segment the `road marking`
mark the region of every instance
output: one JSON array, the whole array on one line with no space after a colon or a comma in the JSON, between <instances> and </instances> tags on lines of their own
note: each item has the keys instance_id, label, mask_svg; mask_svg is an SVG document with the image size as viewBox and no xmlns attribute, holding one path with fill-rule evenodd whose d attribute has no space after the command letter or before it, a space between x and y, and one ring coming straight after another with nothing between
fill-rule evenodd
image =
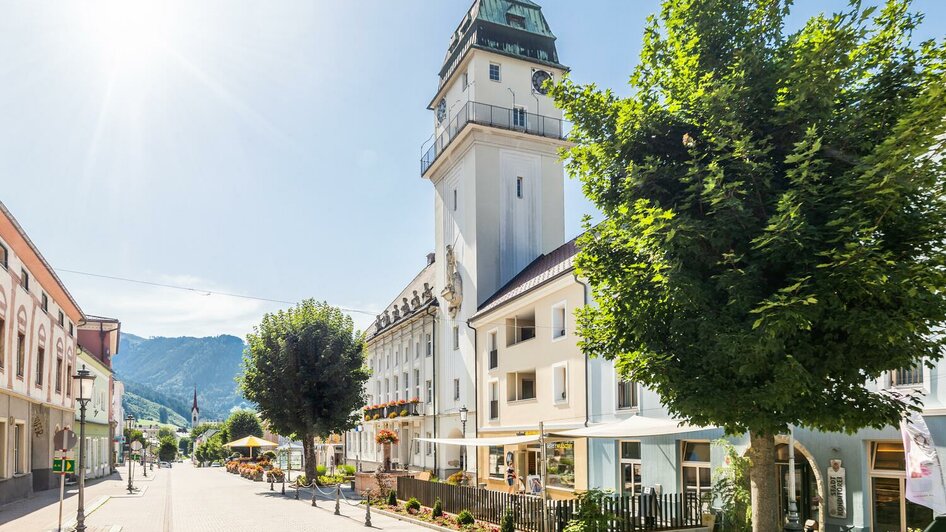
<instances>
[{"instance_id":1,"label":"road marking","mask_svg":"<svg viewBox=\"0 0 946 532\"><path fill-rule=\"evenodd\" d=\"M172 506L171 502L172 496L172 475L170 470L166 474L167 478L165 508L164 523L163 532L171 532L172 528Z\"/></svg>"}]
</instances>

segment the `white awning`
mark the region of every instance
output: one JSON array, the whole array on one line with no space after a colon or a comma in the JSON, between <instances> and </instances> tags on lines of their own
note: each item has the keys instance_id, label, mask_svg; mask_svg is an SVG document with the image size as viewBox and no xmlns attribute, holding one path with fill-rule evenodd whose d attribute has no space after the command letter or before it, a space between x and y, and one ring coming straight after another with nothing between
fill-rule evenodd
<instances>
[{"instance_id":1,"label":"white awning","mask_svg":"<svg viewBox=\"0 0 946 532\"><path fill-rule=\"evenodd\" d=\"M490 446L514 445L518 444L536 442L540 439L538 435L533 435L529 436L515 436L499 437L477 438L415 438L420 441L446 445L471 446L477 446L479 447Z\"/></svg>"},{"instance_id":2,"label":"white awning","mask_svg":"<svg viewBox=\"0 0 946 532\"><path fill-rule=\"evenodd\" d=\"M689 425L672 419L647 417L635 415L621 421L601 424L572 430L552 433L553 436L562 437L631 438L675 434L717 428L712 426L704 427Z\"/></svg>"}]
</instances>

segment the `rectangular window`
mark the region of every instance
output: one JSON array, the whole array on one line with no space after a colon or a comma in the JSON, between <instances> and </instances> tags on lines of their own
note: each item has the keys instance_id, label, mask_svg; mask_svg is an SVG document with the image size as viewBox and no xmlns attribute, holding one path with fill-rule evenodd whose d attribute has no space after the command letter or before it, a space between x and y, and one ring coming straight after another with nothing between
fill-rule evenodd
<instances>
[{"instance_id":1,"label":"rectangular window","mask_svg":"<svg viewBox=\"0 0 946 532\"><path fill-rule=\"evenodd\" d=\"M520 176L516 178L516 197L522 200L524 193L524 188L523 177Z\"/></svg>"},{"instance_id":2,"label":"rectangular window","mask_svg":"<svg viewBox=\"0 0 946 532\"><path fill-rule=\"evenodd\" d=\"M527 113L525 107L517 107L513 109L513 126L516 127L525 128L527 124Z\"/></svg>"},{"instance_id":3,"label":"rectangular window","mask_svg":"<svg viewBox=\"0 0 946 532\"><path fill-rule=\"evenodd\" d=\"M933 521L932 510L905 499L905 485L906 479L904 450L901 442L870 442L870 489L873 524L872 530L902 530L923 529Z\"/></svg>"},{"instance_id":4,"label":"rectangular window","mask_svg":"<svg viewBox=\"0 0 946 532\"><path fill-rule=\"evenodd\" d=\"M710 446L709 442L697 442L686 441L681 442L682 458L681 467L683 492L696 497L700 500L711 491Z\"/></svg>"},{"instance_id":5,"label":"rectangular window","mask_svg":"<svg viewBox=\"0 0 946 532\"><path fill-rule=\"evenodd\" d=\"M425 454L428 455L428 456L432 454L433 446L433 445L430 441L426 441L428 442L425 442ZM432 433L427 431L426 436L427 440L432 438Z\"/></svg>"},{"instance_id":6,"label":"rectangular window","mask_svg":"<svg viewBox=\"0 0 946 532\"><path fill-rule=\"evenodd\" d=\"M382 402L386 402L389 400L390 396L390 383L389 379L386 378L384 382L384 401Z\"/></svg>"},{"instance_id":7,"label":"rectangular window","mask_svg":"<svg viewBox=\"0 0 946 532\"><path fill-rule=\"evenodd\" d=\"M0 244L0 264L4 269L8 269L8 253L7 249L4 245Z\"/></svg>"},{"instance_id":8,"label":"rectangular window","mask_svg":"<svg viewBox=\"0 0 946 532\"><path fill-rule=\"evenodd\" d=\"M469 77L468 73L463 73L462 76L462 89L465 90L468 88L469 84Z\"/></svg>"},{"instance_id":9,"label":"rectangular window","mask_svg":"<svg viewBox=\"0 0 946 532\"><path fill-rule=\"evenodd\" d=\"M454 326L453 329L453 348L454 350L458 350L460 346L459 336L459 326Z\"/></svg>"},{"instance_id":10,"label":"rectangular window","mask_svg":"<svg viewBox=\"0 0 946 532\"><path fill-rule=\"evenodd\" d=\"M636 382L619 380L617 383L618 394L617 401L617 405L618 409L629 409L638 407L638 400L637 387Z\"/></svg>"},{"instance_id":11,"label":"rectangular window","mask_svg":"<svg viewBox=\"0 0 946 532\"><path fill-rule=\"evenodd\" d=\"M552 308L552 338L556 339L564 337L566 334L566 305L564 302L553 307Z\"/></svg>"},{"instance_id":12,"label":"rectangular window","mask_svg":"<svg viewBox=\"0 0 946 532\"><path fill-rule=\"evenodd\" d=\"M553 402L558 403L567 402L567 364L560 364L552 367L553 379Z\"/></svg>"},{"instance_id":13,"label":"rectangular window","mask_svg":"<svg viewBox=\"0 0 946 532\"><path fill-rule=\"evenodd\" d=\"M420 386L420 373L419 369L414 369L414 379L415 389L414 398L420 400L421 393Z\"/></svg>"},{"instance_id":14,"label":"rectangular window","mask_svg":"<svg viewBox=\"0 0 946 532\"><path fill-rule=\"evenodd\" d=\"M432 337L430 333L426 334L426 356L428 357L432 356L433 352L433 348Z\"/></svg>"},{"instance_id":15,"label":"rectangular window","mask_svg":"<svg viewBox=\"0 0 946 532\"><path fill-rule=\"evenodd\" d=\"M21 276L20 283L21 287L25 289L28 293L29 289L29 274L25 269L21 268Z\"/></svg>"},{"instance_id":16,"label":"rectangular window","mask_svg":"<svg viewBox=\"0 0 946 532\"><path fill-rule=\"evenodd\" d=\"M20 423L16 423L14 426L14 446L13 450L14 466L14 474L23 474L25 471L25 451L26 447L25 442L25 431L24 424Z\"/></svg>"},{"instance_id":17,"label":"rectangular window","mask_svg":"<svg viewBox=\"0 0 946 532\"><path fill-rule=\"evenodd\" d=\"M58 323L60 327L64 327L65 325L64 313L60 310L58 313Z\"/></svg>"},{"instance_id":18,"label":"rectangular window","mask_svg":"<svg viewBox=\"0 0 946 532\"><path fill-rule=\"evenodd\" d=\"M70 337L74 335L74 324L70 321L68 325L68 332Z\"/></svg>"},{"instance_id":19,"label":"rectangular window","mask_svg":"<svg viewBox=\"0 0 946 532\"><path fill-rule=\"evenodd\" d=\"M924 371L924 365L921 363L915 365L898 369L890 372L890 385L893 387L915 387L923 385Z\"/></svg>"},{"instance_id":20,"label":"rectangular window","mask_svg":"<svg viewBox=\"0 0 946 532\"><path fill-rule=\"evenodd\" d=\"M457 189L453 189L452 194L452 209L453 211L457 211L458 203L458 194Z\"/></svg>"},{"instance_id":21,"label":"rectangular window","mask_svg":"<svg viewBox=\"0 0 946 532\"><path fill-rule=\"evenodd\" d=\"M561 442L546 443L547 469L547 486L554 487L569 489L574 489L575 475L575 462L574 441L559 441Z\"/></svg>"},{"instance_id":22,"label":"rectangular window","mask_svg":"<svg viewBox=\"0 0 946 532\"><path fill-rule=\"evenodd\" d=\"M490 399L489 408L489 419L494 420L498 419L499 409L499 394L498 381L492 381L489 385L490 394L489 401Z\"/></svg>"},{"instance_id":23,"label":"rectangular window","mask_svg":"<svg viewBox=\"0 0 946 532\"><path fill-rule=\"evenodd\" d=\"M394 376L393 379L394 396L394 400L396 401L400 399L399 392L399 380L398 376Z\"/></svg>"},{"instance_id":24,"label":"rectangular window","mask_svg":"<svg viewBox=\"0 0 946 532\"><path fill-rule=\"evenodd\" d=\"M488 338L488 358L489 360L488 369L496 369L498 366L498 333L494 331L489 333Z\"/></svg>"},{"instance_id":25,"label":"rectangular window","mask_svg":"<svg viewBox=\"0 0 946 532\"><path fill-rule=\"evenodd\" d=\"M49 312L49 302L48 297L46 293L41 293L41 308L42 308L44 312Z\"/></svg>"},{"instance_id":26,"label":"rectangular window","mask_svg":"<svg viewBox=\"0 0 946 532\"><path fill-rule=\"evenodd\" d=\"M37 349L37 356L36 373L35 382L36 386L41 387L43 384L44 362L45 360L45 349L41 347Z\"/></svg>"},{"instance_id":27,"label":"rectangular window","mask_svg":"<svg viewBox=\"0 0 946 532\"><path fill-rule=\"evenodd\" d=\"M2 319L0 319L0 371L5 367L5 321ZM1 434L0 437L4 437Z\"/></svg>"},{"instance_id":28,"label":"rectangular window","mask_svg":"<svg viewBox=\"0 0 946 532\"><path fill-rule=\"evenodd\" d=\"M520 28L525 28L525 19L523 16L510 13L506 13L507 25Z\"/></svg>"},{"instance_id":29,"label":"rectangular window","mask_svg":"<svg viewBox=\"0 0 946 532\"><path fill-rule=\"evenodd\" d=\"M620 441L620 468L623 481L622 490L622 495L637 495L641 493L641 446L640 442Z\"/></svg>"},{"instance_id":30,"label":"rectangular window","mask_svg":"<svg viewBox=\"0 0 946 532\"><path fill-rule=\"evenodd\" d=\"M0 420L0 458L0 480L8 477L7 465L6 463L8 439L6 417Z\"/></svg>"},{"instance_id":31,"label":"rectangular window","mask_svg":"<svg viewBox=\"0 0 946 532\"><path fill-rule=\"evenodd\" d=\"M17 344L16 375L21 378L24 376L25 358L25 336L22 334L17 334Z\"/></svg>"},{"instance_id":32,"label":"rectangular window","mask_svg":"<svg viewBox=\"0 0 946 532\"><path fill-rule=\"evenodd\" d=\"M534 371L529 372L513 372L507 374L507 402L536 399L536 375Z\"/></svg>"},{"instance_id":33,"label":"rectangular window","mask_svg":"<svg viewBox=\"0 0 946 532\"><path fill-rule=\"evenodd\" d=\"M460 399L460 380L459 378L455 378L453 382L454 392L454 399L455 401Z\"/></svg>"},{"instance_id":34,"label":"rectangular window","mask_svg":"<svg viewBox=\"0 0 946 532\"><path fill-rule=\"evenodd\" d=\"M497 82L501 81L501 68L499 64L493 63L489 63L489 79L492 81L497 81Z\"/></svg>"},{"instance_id":35,"label":"rectangular window","mask_svg":"<svg viewBox=\"0 0 946 532\"><path fill-rule=\"evenodd\" d=\"M404 400L410 400L409 392L410 394L409 376L406 372L402 374L403 385L404 387Z\"/></svg>"},{"instance_id":36,"label":"rectangular window","mask_svg":"<svg viewBox=\"0 0 946 532\"><path fill-rule=\"evenodd\" d=\"M72 378L72 367L70 363L67 367L67 373L65 377L66 381L66 393L67 397L71 397L73 379Z\"/></svg>"},{"instance_id":37,"label":"rectangular window","mask_svg":"<svg viewBox=\"0 0 946 532\"><path fill-rule=\"evenodd\" d=\"M415 359L421 358L420 357L421 349L421 345L419 341L418 340L415 344Z\"/></svg>"},{"instance_id":38,"label":"rectangular window","mask_svg":"<svg viewBox=\"0 0 946 532\"><path fill-rule=\"evenodd\" d=\"M425 401L428 404L432 404L433 400L432 385L432 380L426 380L425 383L426 390Z\"/></svg>"},{"instance_id":39,"label":"rectangular window","mask_svg":"<svg viewBox=\"0 0 946 532\"><path fill-rule=\"evenodd\" d=\"M529 340L535 337L536 332L535 319L535 311L531 310L511 318L506 318L506 339L507 347Z\"/></svg>"},{"instance_id":40,"label":"rectangular window","mask_svg":"<svg viewBox=\"0 0 946 532\"><path fill-rule=\"evenodd\" d=\"M505 478L506 467L505 460L505 452L503 446L489 446L489 469L488 474L490 478L503 479Z\"/></svg>"}]
</instances>

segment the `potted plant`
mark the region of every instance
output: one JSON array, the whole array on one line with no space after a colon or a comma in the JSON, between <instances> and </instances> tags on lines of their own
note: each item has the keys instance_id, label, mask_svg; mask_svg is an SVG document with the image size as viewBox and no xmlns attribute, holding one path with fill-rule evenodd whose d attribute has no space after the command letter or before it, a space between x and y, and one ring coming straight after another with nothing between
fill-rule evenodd
<instances>
[{"instance_id":1,"label":"potted plant","mask_svg":"<svg viewBox=\"0 0 946 532\"><path fill-rule=\"evenodd\" d=\"M381 429L376 435L375 439L377 444L382 445L383 451L383 471L390 471L391 467L391 444L395 444L399 442L399 437L395 432L388 429Z\"/></svg>"}]
</instances>

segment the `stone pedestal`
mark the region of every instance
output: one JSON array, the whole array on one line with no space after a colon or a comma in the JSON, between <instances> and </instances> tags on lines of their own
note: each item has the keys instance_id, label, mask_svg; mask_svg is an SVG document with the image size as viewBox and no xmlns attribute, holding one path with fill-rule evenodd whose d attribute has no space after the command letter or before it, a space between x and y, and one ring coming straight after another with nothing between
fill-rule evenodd
<instances>
[{"instance_id":1,"label":"stone pedestal","mask_svg":"<svg viewBox=\"0 0 946 532\"><path fill-rule=\"evenodd\" d=\"M376 476L374 472L358 472L355 476L354 487L355 491L360 495L364 494L366 490L372 490L373 493L377 491L378 486ZM390 489L396 489L397 481L397 477L406 476L413 476L415 472L403 470L397 470L384 473L386 477Z\"/></svg>"}]
</instances>

